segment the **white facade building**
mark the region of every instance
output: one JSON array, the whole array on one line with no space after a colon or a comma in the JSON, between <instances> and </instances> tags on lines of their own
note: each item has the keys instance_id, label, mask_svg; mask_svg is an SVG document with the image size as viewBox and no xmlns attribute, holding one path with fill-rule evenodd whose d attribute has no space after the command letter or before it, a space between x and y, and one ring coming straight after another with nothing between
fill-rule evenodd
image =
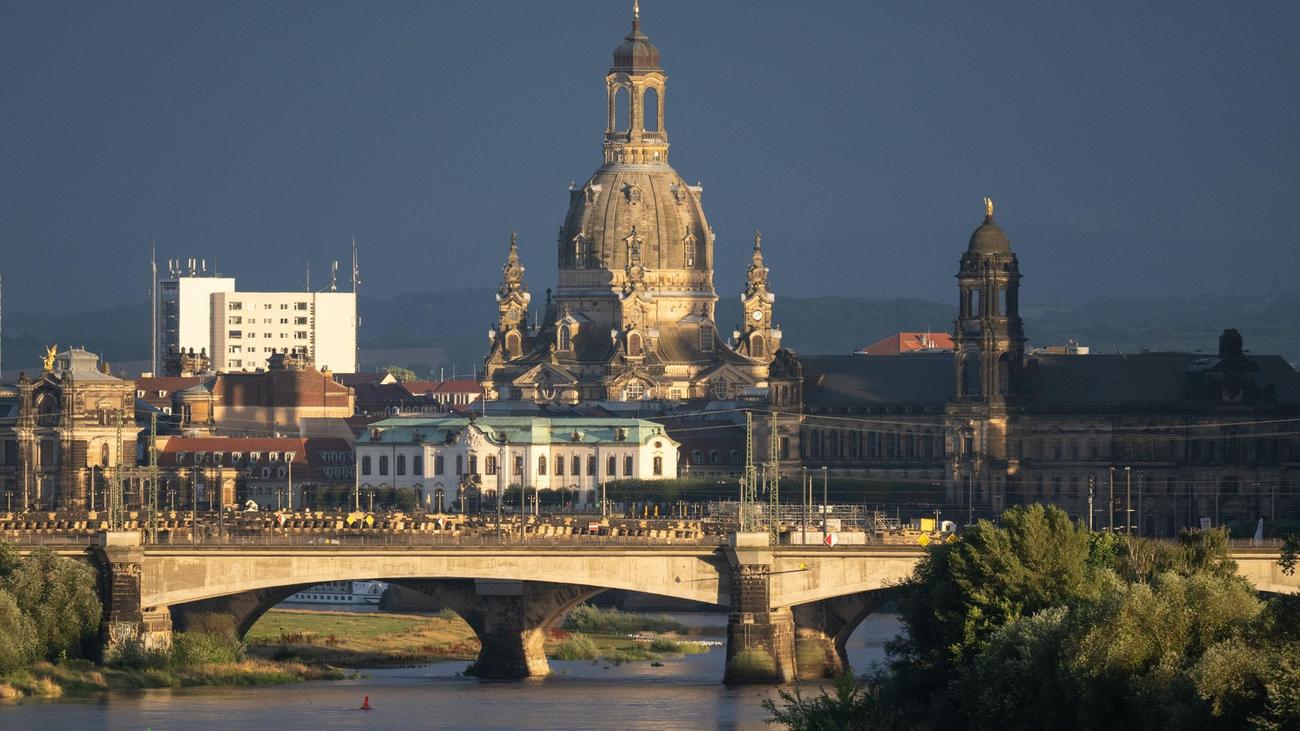
<instances>
[{"instance_id":1,"label":"white facade building","mask_svg":"<svg viewBox=\"0 0 1300 731\"><path fill-rule=\"evenodd\" d=\"M356 371L357 322L356 295L352 292L237 292L235 278L183 273L158 282L158 338L160 359L165 362L171 354L207 352L211 369L216 372L255 371L266 367L268 358L277 351L307 356L316 368L348 373Z\"/></svg>"},{"instance_id":2,"label":"white facade building","mask_svg":"<svg viewBox=\"0 0 1300 731\"><path fill-rule=\"evenodd\" d=\"M531 489L569 489L578 492L578 503L595 504L600 483L620 479L676 479L679 443L668 436L660 424L643 419L595 417L451 416L398 418L373 423L356 443L359 487L363 490L390 487L414 489L422 505L434 510L450 510L461 482L477 482L485 495L494 495L500 487L524 485Z\"/></svg>"}]
</instances>

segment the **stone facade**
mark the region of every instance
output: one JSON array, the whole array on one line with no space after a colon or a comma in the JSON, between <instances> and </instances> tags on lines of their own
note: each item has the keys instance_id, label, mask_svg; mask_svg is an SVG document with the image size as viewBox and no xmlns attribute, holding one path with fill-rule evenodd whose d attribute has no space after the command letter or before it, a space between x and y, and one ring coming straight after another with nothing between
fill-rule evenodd
<instances>
[{"instance_id":1,"label":"stone facade","mask_svg":"<svg viewBox=\"0 0 1300 731\"><path fill-rule=\"evenodd\" d=\"M488 399L570 403L605 400L728 398L748 388L766 385L767 365L780 343L781 331L772 321L773 301L757 235L743 299L746 322L734 331L735 347L725 341L713 318L717 297L713 281L715 237L701 205L702 187L688 184L668 163L669 144L663 114L667 78L659 63L659 52L641 31L639 19L614 54L614 63L606 76L607 114L603 164L585 184L571 187L569 210L556 240L560 283L553 297L548 289L541 321L529 321L530 295L525 287L517 240L512 236L498 296L499 319L490 334L491 348L485 362L484 389Z\"/></svg>"},{"instance_id":2,"label":"stone facade","mask_svg":"<svg viewBox=\"0 0 1300 731\"><path fill-rule=\"evenodd\" d=\"M16 385L0 387L0 410L7 412L0 422L0 489L8 509L87 509L92 481L102 493L106 471L121 463L132 467L136 461L135 387L131 381L119 379L103 371L96 356L77 347L48 357L41 374L33 379L22 373Z\"/></svg>"},{"instance_id":3,"label":"stone facade","mask_svg":"<svg viewBox=\"0 0 1300 731\"><path fill-rule=\"evenodd\" d=\"M918 502L958 509L957 521L993 516L1012 504L1053 502L1096 528L1132 529L1146 535L1170 535L1183 527L1233 523L1253 531L1253 521L1300 516L1295 486L1300 478L1300 374L1280 356L1247 354L1237 330L1224 331L1216 355L1189 353L1090 354L1027 352L1018 296L1018 260L990 211L961 256L954 353L919 353L894 356L804 356L781 350L773 361L769 402L780 415L780 459L785 471L826 465L834 476L872 478L914 487Z\"/></svg>"}]
</instances>

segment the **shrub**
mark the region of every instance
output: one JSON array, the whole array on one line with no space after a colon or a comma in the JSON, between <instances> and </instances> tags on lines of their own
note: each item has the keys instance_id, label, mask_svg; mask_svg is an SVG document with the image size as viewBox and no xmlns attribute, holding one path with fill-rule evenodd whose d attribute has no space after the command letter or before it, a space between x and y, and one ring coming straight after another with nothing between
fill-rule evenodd
<instances>
[{"instance_id":1,"label":"shrub","mask_svg":"<svg viewBox=\"0 0 1300 731\"><path fill-rule=\"evenodd\" d=\"M550 654L557 660L594 660L598 655L599 651L595 642L587 636L579 634L573 634L566 640L555 647Z\"/></svg>"},{"instance_id":2,"label":"shrub","mask_svg":"<svg viewBox=\"0 0 1300 731\"><path fill-rule=\"evenodd\" d=\"M244 658L246 649L243 643L231 637L200 632L180 632L173 637L172 660L173 664L179 667L194 667L206 665L236 663Z\"/></svg>"},{"instance_id":3,"label":"shrub","mask_svg":"<svg viewBox=\"0 0 1300 731\"><path fill-rule=\"evenodd\" d=\"M683 624L663 615L646 615L622 611L615 608L604 609L583 603L570 611L563 624L564 628L594 634L630 634L638 632L682 632L687 629Z\"/></svg>"},{"instance_id":4,"label":"shrub","mask_svg":"<svg viewBox=\"0 0 1300 731\"><path fill-rule=\"evenodd\" d=\"M26 666L34 659L37 645L34 628L30 619L21 611L12 595L0 590L0 674L10 672Z\"/></svg>"}]
</instances>

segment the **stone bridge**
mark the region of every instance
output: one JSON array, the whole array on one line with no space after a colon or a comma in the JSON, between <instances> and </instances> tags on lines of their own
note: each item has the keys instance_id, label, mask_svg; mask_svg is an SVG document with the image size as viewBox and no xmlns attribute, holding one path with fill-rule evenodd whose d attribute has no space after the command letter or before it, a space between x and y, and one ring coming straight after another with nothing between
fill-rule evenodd
<instances>
[{"instance_id":1,"label":"stone bridge","mask_svg":"<svg viewBox=\"0 0 1300 731\"><path fill-rule=\"evenodd\" d=\"M330 581L377 579L397 583L427 593L463 616L483 644L473 672L485 678L516 678L546 675L548 667L543 648L545 635L571 607L607 589L619 589L712 604L729 609L726 682L770 682L828 676L846 668L845 643L856 626L909 574L924 551L915 547L863 546L767 546L767 534L733 534L728 545L541 545L533 544L360 547L336 546L139 545L138 533L105 534L94 555L104 581L106 646L137 639L149 646L162 646L197 613L230 613L242 634L268 609L302 588ZM1263 591L1300 592L1300 576L1283 575L1275 551L1235 552L1241 573Z\"/></svg>"}]
</instances>

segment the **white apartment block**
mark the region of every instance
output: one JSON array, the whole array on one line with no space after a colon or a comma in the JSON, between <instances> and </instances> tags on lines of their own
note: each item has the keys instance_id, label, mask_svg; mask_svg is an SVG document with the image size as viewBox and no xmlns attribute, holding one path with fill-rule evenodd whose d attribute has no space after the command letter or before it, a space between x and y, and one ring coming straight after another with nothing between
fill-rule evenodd
<instances>
[{"instance_id":1,"label":"white apartment block","mask_svg":"<svg viewBox=\"0 0 1300 731\"><path fill-rule=\"evenodd\" d=\"M273 353L292 353L305 356L319 369L345 373L356 372L357 318L355 292L241 292L236 290L234 278L194 275L173 277L159 282L159 354L162 361L175 352L206 351L213 372L250 372L265 368Z\"/></svg>"}]
</instances>

